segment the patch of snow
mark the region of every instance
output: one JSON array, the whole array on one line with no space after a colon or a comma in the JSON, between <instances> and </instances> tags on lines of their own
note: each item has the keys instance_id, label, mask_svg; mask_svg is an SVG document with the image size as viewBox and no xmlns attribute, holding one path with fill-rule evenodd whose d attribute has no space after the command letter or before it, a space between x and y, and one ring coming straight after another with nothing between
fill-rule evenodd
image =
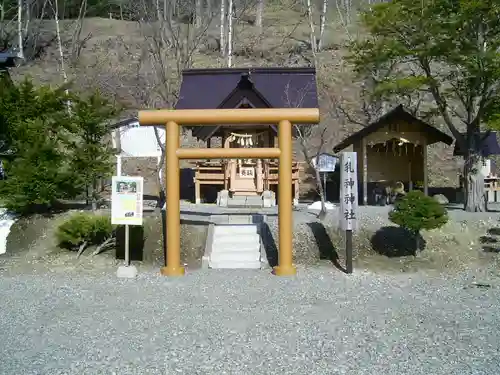
<instances>
[{"instance_id":1,"label":"patch of snow","mask_svg":"<svg viewBox=\"0 0 500 375\"><path fill-rule=\"evenodd\" d=\"M7 247L7 238L10 232L10 230L16 219L15 215L11 213L7 212L6 208L0 208L0 254L6 253Z\"/></svg>"},{"instance_id":2,"label":"patch of snow","mask_svg":"<svg viewBox=\"0 0 500 375\"><path fill-rule=\"evenodd\" d=\"M315 210L321 210L321 201L317 201L308 206L308 209ZM325 205L327 210L331 210L335 209L335 205L334 204L329 202L325 202Z\"/></svg>"}]
</instances>

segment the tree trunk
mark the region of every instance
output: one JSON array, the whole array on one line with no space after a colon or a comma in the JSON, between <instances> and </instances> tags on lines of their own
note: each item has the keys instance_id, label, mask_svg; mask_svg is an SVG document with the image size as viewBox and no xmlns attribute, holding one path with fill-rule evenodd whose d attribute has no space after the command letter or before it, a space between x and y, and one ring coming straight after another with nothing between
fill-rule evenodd
<instances>
[{"instance_id":1,"label":"tree trunk","mask_svg":"<svg viewBox=\"0 0 500 375\"><path fill-rule=\"evenodd\" d=\"M233 0L229 0L228 5L228 30L227 51L227 67L232 67L232 57L233 51L232 53L233 32Z\"/></svg>"},{"instance_id":2,"label":"tree trunk","mask_svg":"<svg viewBox=\"0 0 500 375\"><path fill-rule=\"evenodd\" d=\"M417 254L420 250L421 243L420 240L420 233L419 231L415 231L414 233L413 231L413 235L415 239L415 251L413 255L416 256Z\"/></svg>"},{"instance_id":3,"label":"tree trunk","mask_svg":"<svg viewBox=\"0 0 500 375\"><path fill-rule=\"evenodd\" d=\"M320 17L320 32L318 46L318 51L320 51L323 47L323 40L325 27L327 14L328 6L328 0L323 0L322 7L322 9Z\"/></svg>"},{"instance_id":4,"label":"tree trunk","mask_svg":"<svg viewBox=\"0 0 500 375\"><path fill-rule=\"evenodd\" d=\"M482 157L477 153L470 153L466 158L464 165L464 174L465 182L464 180L465 195L464 210L467 212L486 212L486 198L484 188L484 177L481 172L482 164Z\"/></svg>"},{"instance_id":5,"label":"tree trunk","mask_svg":"<svg viewBox=\"0 0 500 375\"><path fill-rule=\"evenodd\" d=\"M224 56L226 51L225 46L225 18L226 20L225 11L225 1L227 0L221 0L220 17L220 41L221 55Z\"/></svg>"},{"instance_id":6,"label":"tree trunk","mask_svg":"<svg viewBox=\"0 0 500 375\"><path fill-rule=\"evenodd\" d=\"M213 17L212 10L212 0L207 0L206 3L206 15L209 23L211 24L212 18Z\"/></svg>"},{"instance_id":7,"label":"tree trunk","mask_svg":"<svg viewBox=\"0 0 500 375\"><path fill-rule=\"evenodd\" d=\"M98 194L97 191L97 180L94 179L92 182L91 193L91 207L93 212L95 212L97 209Z\"/></svg>"},{"instance_id":8,"label":"tree trunk","mask_svg":"<svg viewBox=\"0 0 500 375\"><path fill-rule=\"evenodd\" d=\"M59 11L58 2L59 1L55 0L53 4L54 19L55 23L56 31L56 37L59 55L60 61L60 67L63 78L64 83L67 84L68 82L68 78L66 70L65 60L64 55L60 28L59 15ZM71 114L71 103L68 99L67 104L67 108L68 114ZM67 89L64 91L69 95L69 90Z\"/></svg>"},{"instance_id":9,"label":"tree trunk","mask_svg":"<svg viewBox=\"0 0 500 375\"><path fill-rule=\"evenodd\" d=\"M17 21L18 31L18 57L22 59L23 57L24 59L23 38L23 25L22 21L23 7L23 0L18 0L18 17Z\"/></svg>"},{"instance_id":10,"label":"tree trunk","mask_svg":"<svg viewBox=\"0 0 500 375\"><path fill-rule=\"evenodd\" d=\"M159 4L159 0L157 0L155 1L155 5L157 21L161 21L163 18L161 14L161 9Z\"/></svg>"},{"instance_id":11,"label":"tree trunk","mask_svg":"<svg viewBox=\"0 0 500 375\"><path fill-rule=\"evenodd\" d=\"M258 0L257 4L257 8L256 15L255 25L261 29L262 29L262 24L264 8L264 0Z\"/></svg>"},{"instance_id":12,"label":"tree trunk","mask_svg":"<svg viewBox=\"0 0 500 375\"><path fill-rule=\"evenodd\" d=\"M352 9L351 2L350 0L344 0L345 19L347 25L351 23L351 13Z\"/></svg>"},{"instance_id":13,"label":"tree trunk","mask_svg":"<svg viewBox=\"0 0 500 375\"><path fill-rule=\"evenodd\" d=\"M161 151L161 155L159 163L157 165L157 180L159 189L159 204L161 208L164 204L163 199L166 195L166 174L164 173L165 159L166 152L165 145L161 138L157 127L154 127L154 132L157 143Z\"/></svg>"},{"instance_id":14,"label":"tree trunk","mask_svg":"<svg viewBox=\"0 0 500 375\"><path fill-rule=\"evenodd\" d=\"M201 27L202 8L202 0L196 0L195 15L194 19L195 27Z\"/></svg>"},{"instance_id":15,"label":"tree trunk","mask_svg":"<svg viewBox=\"0 0 500 375\"><path fill-rule=\"evenodd\" d=\"M315 54L317 50L317 45L315 33L314 21L312 11L312 5L311 0L307 0L306 3L306 7L307 7L306 11L307 13L310 31L310 36L311 50L313 54Z\"/></svg>"},{"instance_id":16,"label":"tree trunk","mask_svg":"<svg viewBox=\"0 0 500 375\"><path fill-rule=\"evenodd\" d=\"M31 19L31 3L27 1L26 6L25 19L24 32L23 39L27 37L30 23Z\"/></svg>"}]
</instances>

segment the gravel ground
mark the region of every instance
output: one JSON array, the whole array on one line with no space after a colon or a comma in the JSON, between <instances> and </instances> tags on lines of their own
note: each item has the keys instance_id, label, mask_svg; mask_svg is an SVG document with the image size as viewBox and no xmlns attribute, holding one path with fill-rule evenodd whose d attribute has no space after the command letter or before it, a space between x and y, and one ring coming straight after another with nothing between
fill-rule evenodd
<instances>
[{"instance_id":1,"label":"gravel ground","mask_svg":"<svg viewBox=\"0 0 500 375\"><path fill-rule=\"evenodd\" d=\"M197 271L178 279L161 278L152 273L142 273L138 280L118 280L112 275L89 276L72 274L48 274L8 277L0 273L0 299L3 303L0 318L0 374L120 374L218 374L304 374L431 375L500 374L500 336L500 279L480 280L492 284L488 289L471 286L473 280L467 275L450 278L429 278L419 274L390 276L358 272L349 276L326 268L300 269L297 278L279 278L262 271Z\"/></svg>"}]
</instances>

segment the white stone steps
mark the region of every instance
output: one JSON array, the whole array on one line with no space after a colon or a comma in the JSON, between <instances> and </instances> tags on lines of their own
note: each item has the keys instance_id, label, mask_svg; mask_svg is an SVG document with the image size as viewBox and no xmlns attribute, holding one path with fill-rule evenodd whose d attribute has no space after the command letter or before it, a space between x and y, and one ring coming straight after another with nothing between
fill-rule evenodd
<instances>
[{"instance_id":1,"label":"white stone steps","mask_svg":"<svg viewBox=\"0 0 500 375\"><path fill-rule=\"evenodd\" d=\"M231 261L214 261L216 262L210 261L209 263L209 267L215 269L260 269L261 265L260 260L258 261L237 261L239 262Z\"/></svg>"},{"instance_id":2,"label":"white stone steps","mask_svg":"<svg viewBox=\"0 0 500 375\"><path fill-rule=\"evenodd\" d=\"M255 233L251 234L239 234L227 234L219 235L215 234L213 241L213 250L218 250L217 247L224 247L232 245L240 246L239 245L255 243L260 243L260 238L259 234Z\"/></svg>"},{"instance_id":3,"label":"white stone steps","mask_svg":"<svg viewBox=\"0 0 500 375\"><path fill-rule=\"evenodd\" d=\"M233 253L256 252L260 247L260 243L230 243L222 246L215 244L212 248L212 254L220 253L229 253L229 252Z\"/></svg>"},{"instance_id":4,"label":"white stone steps","mask_svg":"<svg viewBox=\"0 0 500 375\"><path fill-rule=\"evenodd\" d=\"M257 225L240 225L236 224L234 225L216 225L214 228L214 234L218 236L223 235L236 235L257 234Z\"/></svg>"},{"instance_id":5,"label":"white stone steps","mask_svg":"<svg viewBox=\"0 0 500 375\"><path fill-rule=\"evenodd\" d=\"M241 262L250 261L248 262L256 261L260 261L260 252L252 251L240 251L236 252L226 251L221 252L217 252L212 254L210 258L212 262L225 261L237 262Z\"/></svg>"},{"instance_id":6,"label":"white stone steps","mask_svg":"<svg viewBox=\"0 0 500 375\"><path fill-rule=\"evenodd\" d=\"M260 269L261 265L261 240L258 228L258 224L252 223L253 217L246 215L229 215L226 217L221 216L214 217L212 231L210 235L211 241L209 254L206 258L209 268L219 269Z\"/></svg>"}]
</instances>

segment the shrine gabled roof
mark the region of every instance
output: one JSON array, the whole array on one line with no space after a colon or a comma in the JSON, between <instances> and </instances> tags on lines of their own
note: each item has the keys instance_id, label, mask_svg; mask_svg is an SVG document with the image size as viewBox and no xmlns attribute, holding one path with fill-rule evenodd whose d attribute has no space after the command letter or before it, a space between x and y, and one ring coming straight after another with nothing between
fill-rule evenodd
<instances>
[{"instance_id":1,"label":"shrine gabled roof","mask_svg":"<svg viewBox=\"0 0 500 375\"><path fill-rule=\"evenodd\" d=\"M426 135L437 142L442 142L448 145L453 144L453 138L441 131L406 111L402 105L399 105L386 113L378 119L347 138L333 148L334 152L338 152L361 140L371 134L381 129L388 124L398 121L404 121L411 124L415 124L420 126L420 131L425 132Z\"/></svg>"},{"instance_id":2,"label":"shrine gabled roof","mask_svg":"<svg viewBox=\"0 0 500 375\"><path fill-rule=\"evenodd\" d=\"M482 132L480 135L481 141L481 145L480 149L482 157L488 157L492 155L500 155L500 146L497 139L497 132ZM454 151L454 156L464 156L465 152L461 149L458 143L456 141ZM464 132L462 135L466 135Z\"/></svg>"},{"instance_id":3,"label":"shrine gabled roof","mask_svg":"<svg viewBox=\"0 0 500 375\"><path fill-rule=\"evenodd\" d=\"M275 68L236 68L214 69L190 69L182 71L182 82L176 109L212 109L221 108L221 104L232 94L243 76L247 76L253 84L253 88L261 95L272 108L287 108L291 107L310 108L318 108L318 103L315 70L314 68Z\"/></svg>"},{"instance_id":4,"label":"shrine gabled roof","mask_svg":"<svg viewBox=\"0 0 500 375\"><path fill-rule=\"evenodd\" d=\"M15 60L17 57L18 56L14 54L9 52L0 52L0 69L4 68L13 67L15 66Z\"/></svg>"},{"instance_id":5,"label":"shrine gabled roof","mask_svg":"<svg viewBox=\"0 0 500 375\"><path fill-rule=\"evenodd\" d=\"M176 109L206 109L237 108L239 103L244 101L256 108L318 108L318 103L315 70L314 68L228 68L224 69L192 69L183 71L183 77ZM205 140L211 137L221 126L214 125L191 127L193 136Z\"/></svg>"}]
</instances>

